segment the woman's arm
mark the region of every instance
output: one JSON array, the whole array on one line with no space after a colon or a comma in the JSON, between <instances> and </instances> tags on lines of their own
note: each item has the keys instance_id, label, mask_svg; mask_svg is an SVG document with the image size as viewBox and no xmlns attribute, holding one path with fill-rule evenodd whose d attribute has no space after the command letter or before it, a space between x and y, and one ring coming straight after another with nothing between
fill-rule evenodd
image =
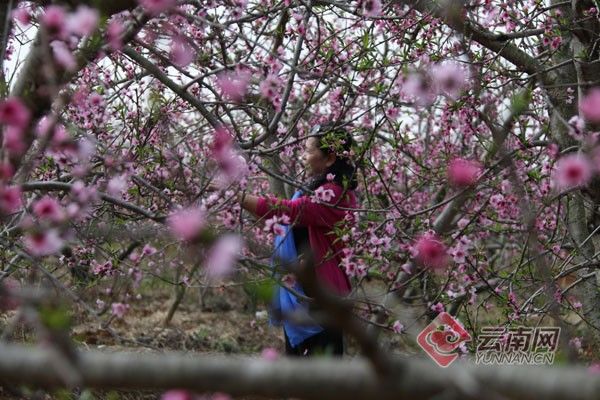
<instances>
[{"instance_id":1,"label":"woman's arm","mask_svg":"<svg viewBox=\"0 0 600 400\"><path fill-rule=\"evenodd\" d=\"M238 196L238 201L243 209L247 210L248 211L254 215L257 216L257 209L258 201L259 197L252 195L245 194L239 193Z\"/></svg>"},{"instance_id":2,"label":"woman's arm","mask_svg":"<svg viewBox=\"0 0 600 400\"><path fill-rule=\"evenodd\" d=\"M243 208L259 218L268 218L285 215L302 226L314 225L331 227L345 216L345 211L331 206L337 203L342 190L339 186L331 184L324 187L332 189L334 193L334 197L328 201L331 205L324 204L320 202L314 202L312 198L304 196L294 200L290 200L273 197L265 197L249 195L243 196L238 194L238 200ZM343 207L352 205L343 202L339 205Z\"/></svg>"}]
</instances>

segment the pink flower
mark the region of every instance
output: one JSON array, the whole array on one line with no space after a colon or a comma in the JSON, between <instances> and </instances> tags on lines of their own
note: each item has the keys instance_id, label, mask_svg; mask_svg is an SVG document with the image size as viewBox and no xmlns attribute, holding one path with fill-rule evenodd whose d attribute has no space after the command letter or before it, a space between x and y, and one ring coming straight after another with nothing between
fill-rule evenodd
<instances>
[{"instance_id":1,"label":"pink flower","mask_svg":"<svg viewBox=\"0 0 600 400\"><path fill-rule=\"evenodd\" d=\"M356 276L357 271L357 267L356 263L347 261L343 265L346 275L350 278Z\"/></svg>"},{"instance_id":2,"label":"pink flower","mask_svg":"<svg viewBox=\"0 0 600 400\"><path fill-rule=\"evenodd\" d=\"M481 173L481 168L480 164L474 161L467 160L460 158L455 158L450 163L447 172L449 182L452 186L459 187L464 187L472 185L476 183Z\"/></svg>"},{"instance_id":3,"label":"pink flower","mask_svg":"<svg viewBox=\"0 0 600 400\"><path fill-rule=\"evenodd\" d=\"M67 26L69 31L79 36L85 36L90 34L94 31L98 24L99 18L99 11L84 5L80 5L75 12L70 15L67 20Z\"/></svg>"},{"instance_id":4,"label":"pink flower","mask_svg":"<svg viewBox=\"0 0 600 400\"><path fill-rule=\"evenodd\" d=\"M87 99L87 102L92 109L98 109L104 106L105 102L104 103L104 98L99 94L95 92L92 92Z\"/></svg>"},{"instance_id":5,"label":"pink flower","mask_svg":"<svg viewBox=\"0 0 600 400\"><path fill-rule=\"evenodd\" d=\"M21 200L22 193L20 187L16 186L2 186L0 189L0 212L3 214L11 214L17 211L21 208L22 204L22 198Z\"/></svg>"},{"instance_id":6,"label":"pink flower","mask_svg":"<svg viewBox=\"0 0 600 400\"><path fill-rule=\"evenodd\" d=\"M52 117L46 116L44 116L39 120L35 129L35 131L36 135L40 138L42 138L51 133L49 132L54 129L56 123L56 119Z\"/></svg>"},{"instance_id":7,"label":"pink flower","mask_svg":"<svg viewBox=\"0 0 600 400\"><path fill-rule=\"evenodd\" d=\"M120 175L110 179L107 185L107 191L110 195L118 197L122 196L127 189L127 175Z\"/></svg>"},{"instance_id":8,"label":"pink flower","mask_svg":"<svg viewBox=\"0 0 600 400\"><path fill-rule=\"evenodd\" d=\"M412 99L417 106L429 106L436 100L436 94L431 82L427 78L420 74L410 74L404 81L402 88L402 93Z\"/></svg>"},{"instance_id":9,"label":"pink flower","mask_svg":"<svg viewBox=\"0 0 600 400\"><path fill-rule=\"evenodd\" d=\"M234 234L225 234L218 239L209 252L206 264L207 276L214 278L220 278L226 276L232 271L234 264L240 255L242 250L243 242L241 236Z\"/></svg>"},{"instance_id":10,"label":"pink flower","mask_svg":"<svg viewBox=\"0 0 600 400\"><path fill-rule=\"evenodd\" d=\"M244 157L232 151L227 157L224 157L219 160L219 166L221 173L218 178L218 184L220 187L224 187L243 178L248 173L248 166Z\"/></svg>"},{"instance_id":11,"label":"pink flower","mask_svg":"<svg viewBox=\"0 0 600 400\"><path fill-rule=\"evenodd\" d=\"M283 227L279 224L275 224L273 228L273 233L278 236L283 236L285 235L285 231Z\"/></svg>"},{"instance_id":12,"label":"pink flower","mask_svg":"<svg viewBox=\"0 0 600 400\"><path fill-rule=\"evenodd\" d=\"M30 121L31 115L29 110L18 97L10 97L0 103L0 123L22 129L26 127Z\"/></svg>"},{"instance_id":13,"label":"pink flower","mask_svg":"<svg viewBox=\"0 0 600 400\"><path fill-rule=\"evenodd\" d=\"M284 229L279 223L279 219L276 215L271 218L266 220L265 223L264 231L272 233L278 236L283 236L285 233Z\"/></svg>"},{"instance_id":14,"label":"pink flower","mask_svg":"<svg viewBox=\"0 0 600 400\"><path fill-rule=\"evenodd\" d=\"M74 56L71 51L63 41L56 40L50 43L53 52L53 56L57 64L61 66L68 71L74 71L77 67L77 62Z\"/></svg>"},{"instance_id":15,"label":"pink flower","mask_svg":"<svg viewBox=\"0 0 600 400\"><path fill-rule=\"evenodd\" d=\"M218 160L224 156L226 156L232 146L233 140L232 136L226 127L220 127L214 130L212 145L210 147L212 157Z\"/></svg>"},{"instance_id":16,"label":"pink flower","mask_svg":"<svg viewBox=\"0 0 600 400\"><path fill-rule=\"evenodd\" d=\"M433 85L439 92L447 94L451 98L456 99L460 93L466 86L468 82L468 74L464 68L462 68L457 62L446 61L432 66L430 73L432 77Z\"/></svg>"},{"instance_id":17,"label":"pink flower","mask_svg":"<svg viewBox=\"0 0 600 400\"><path fill-rule=\"evenodd\" d=\"M570 87L566 89L567 94L567 98L565 99L565 103L568 104L572 104L575 97L574 94L574 89Z\"/></svg>"},{"instance_id":18,"label":"pink flower","mask_svg":"<svg viewBox=\"0 0 600 400\"><path fill-rule=\"evenodd\" d=\"M115 273L119 271L113 266L112 261L109 260L103 263L99 263L94 260L91 263L92 268L92 272L96 275L103 276L111 276L115 274Z\"/></svg>"},{"instance_id":19,"label":"pink flower","mask_svg":"<svg viewBox=\"0 0 600 400\"><path fill-rule=\"evenodd\" d=\"M457 227L462 230L464 228L469 224L470 220L466 218L461 218L457 223Z\"/></svg>"},{"instance_id":20,"label":"pink flower","mask_svg":"<svg viewBox=\"0 0 600 400\"><path fill-rule=\"evenodd\" d=\"M106 29L107 43L114 51L118 51L122 50L123 46L122 40L122 36L125 31L125 28L122 22L117 20L112 20L108 25Z\"/></svg>"},{"instance_id":21,"label":"pink flower","mask_svg":"<svg viewBox=\"0 0 600 400\"><path fill-rule=\"evenodd\" d=\"M200 208L190 208L177 211L170 215L167 221L168 226L174 235L181 240L186 241L191 241L197 238L205 226L206 221L204 213Z\"/></svg>"},{"instance_id":22,"label":"pink flower","mask_svg":"<svg viewBox=\"0 0 600 400\"><path fill-rule=\"evenodd\" d=\"M64 211L60 204L59 204L57 200L49 196L45 196L36 202L33 206L33 211L35 215L39 218L43 220L49 220L53 222L61 222L64 217Z\"/></svg>"},{"instance_id":23,"label":"pink flower","mask_svg":"<svg viewBox=\"0 0 600 400\"><path fill-rule=\"evenodd\" d=\"M280 357L279 353L276 349L271 347L267 347L262 350L261 354L261 358L268 361L275 361Z\"/></svg>"},{"instance_id":24,"label":"pink flower","mask_svg":"<svg viewBox=\"0 0 600 400\"><path fill-rule=\"evenodd\" d=\"M332 182L335 178L335 174L329 173L326 176L326 180L330 182Z\"/></svg>"},{"instance_id":25,"label":"pink flower","mask_svg":"<svg viewBox=\"0 0 600 400\"><path fill-rule=\"evenodd\" d=\"M211 154L217 163L220 173L216 183L221 187L224 187L244 177L248 171L248 167L244 158L233 149L233 139L226 128L221 127L215 130L213 142L211 146Z\"/></svg>"},{"instance_id":26,"label":"pink flower","mask_svg":"<svg viewBox=\"0 0 600 400\"><path fill-rule=\"evenodd\" d=\"M386 114L390 119L394 120L398 117L400 109L396 107L391 107L386 112Z\"/></svg>"},{"instance_id":27,"label":"pink flower","mask_svg":"<svg viewBox=\"0 0 600 400\"><path fill-rule=\"evenodd\" d=\"M285 274L281 279L282 283L286 286L292 288L294 287L297 282L296 277L292 274Z\"/></svg>"},{"instance_id":28,"label":"pink flower","mask_svg":"<svg viewBox=\"0 0 600 400\"><path fill-rule=\"evenodd\" d=\"M133 262L136 263L141 259L141 255L136 250L129 255L129 259Z\"/></svg>"},{"instance_id":29,"label":"pink flower","mask_svg":"<svg viewBox=\"0 0 600 400\"><path fill-rule=\"evenodd\" d=\"M445 311L445 309L444 305L440 302L437 303L432 305L431 305L430 309L434 311L435 312L440 313Z\"/></svg>"},{"instance_id":30,"label":"pink flower","mask_svg":"<svg viewBox=\"0 0 600 400\"><path fill-rule=\"evenodd\" d=\"M435 234L430 233L426 233L419 238L413 246L417 253L415 259L423 266L435 269L444 269L448 264L448 259L446 246L439 240Z\"/></svg>"},{"instance_id":31,"label":"pink flower","mask_svg":"<svg viewBox=\"0 0 600 400\"><path fill-rule=\"evenodd\" d=\"M368 269L368 267L360 261L359 262L357 265L356 272L356 276L359 278L363 278L367 275Z\"/></svg>"},{"instance_id":32,"label":"pink flower","mask_svg":"<svg viewBox=\"0 0 600 400\"><path fill-rule=\"evenodd\" d=\"M3 138L3 148L7 150L11 155L21 155L27 150L27 146L23 139L24 137L22 129L11 126L5 127Z\"/></svg>"},{"instance_id":33,"label":"pink flower","mask_svg":"<svg viewBox=\"0 0 600 400\"><path fill-rule=\"evenodd\" d=\"M46 8L45 13L41 16L40 20L46 31L48 35L51 39L55 39L66 40L68 32L67 30L66 17L65 9L60 6L51 5Z\"/></svg>"},{"instance_id":34,"label":"pink flower","mask_svg":"<svg viewBox=\"0 0 600 400\"><path fill-rule=\"evenodd\" d=\"M398 334L402 333L405 329L404 325L399 321L395 321L392 326L393 331Z\"/></svg>"},{"instance_id":35,"label":"pink flower","mask_svg":"<svg viewBox=\"0 0 600 400\"><path fill-rule=\"evenodd\" d=\"M195 50L188 42L184 37L177 36L172 39L170 53L170 59L174 65L181 67L185 67L191 63L195 58Z\"/></svg>"},{"instance_id":36,"label":"pink flower","mask_svg":"<svg viewBox=\"0 0 600 400\"><path fill-rule=\"evenodd\" d=\"M68 149L72 143L71 137L65 127L61 124L56 124L54 127L54 133L51 142L57 151L64 151Z\"/></svg>"},{"instance_id":37,"label":"pink flower","mask_svg":"<svg viewBox=\"0 0 600 400\"><path fill-rule=\"evenodd\" d=\"M89 215L87 212L88 210L81 207L79 204L75 203L71 203L67 205L66 210L66 214L67 218L75 220L82 220L88 217Z\"/></svg>"},{"instance_id":38,"label":"pink flower","mask_svg":"<svg viewBox=\"0 0 600 400\"><path fill-rule=\"evenodd\" d=\"M282 83L280 78L276 75L270 74L261 83L259 87L262 96L272 101L274 99L280 94L282 87Z\"/></svg>"},{"instance_id":39,"label":"pink flower","mask_svg":"<svg viewBox=\"0 0 600 400\"><path fill-rule=\"evenodd\" d=\"M382 7L381 0L363 0L363 7L362 5L363 15L366 17L377 17L381 15L382 11Z\"/></svg>"},{"instance_id":40,"label":"pink flower","mask_svg":"<svg viewBox=\"0 0 600 400\"><path fill-rule=\"evenodd\" d=\"M155 248L148 244L147 244L143 247L142 252L145 255L150 256L156 253L157 252L156 248Z\"/></svg>"},{"instance_id":41,"label":"pink flower","mask_svg":"<svg viewBox=\"0 0 600 400\"><path fill-rule=\"evenodd\" d=\"M216 85L224 98L233 101L238 102L242 100L246 93L251 76L249 71L241 71L237 72L223 72L218 75L215 80Z\"/></svg>"},{"instance_id":42,"label":"pink flower","mask_svg":"<svg viewBox=\"0 0 600 400\"><path fill-rule=\"evenodd\" d=\"M60 237L56 229L51 229L46 231L29 234L24 237L24 244L29 253L38 257L50 255L59 251L63 246L63 241Z\"/></svg>"},{"instance_id":43,"label":"pink flower","mask_svg":"<svg viewBox=\"0 0 600 400\"><path fill-rule=\"evenodd\" d=\"M139 4L147 10L150 14L157 15L163 12L167 11L176 5L176 0L138 0Z\"/></svg>"},{"instance_id":44,"label":"pink flower","mask_svg":"<svg viewBox=\"0 0 600 400\"><path fill-rule=\"evenodd\" d=\"M592 167L588 158L580 154L571 154L561 158L557 163L553 176L554 183L561 189L566 189L576 187L585 186L591 178L592 174Z\"/></svg>"},{"instance_id":45,"label":"pink flower","mask_svg":"<svg viewBox=\"0 0 600 400\"><path fill-rule=\"evenodd\" d=\"M128 304L120 303L112 303L111 306L112 314L116 316L118 318L123 318L125 314L128 310L129 309L129 305Z\"/></svg>"},{"instance_id":46,"label":"pink flower","mask_svg":"<svg viewBox=\"0 0 600 400\"><path fill-rule=\"evenodd\" d=\"M569 127L569 134L577 140L582 140L584 136L585 128L585 120L577 115L575 115L569 119L568 123Z\"/></svg>"},{"instance_id":47,"label":"pink flower","mask_svg":"<svg viewBox=\"0 0 600 400\"><path fill-rule=\"evenodd\" d=\"M71 189L71 194L75 200L83 205L85 205L94 201L98 200L99 197L96 188L91 186L86 187L83 181L77 180L79 181L74 182Z\"/></svg>"},{"instance_id":48,"label":"pink flower","mask_svg":"<svg viewBox=\"0 0 600 400\"><path fill-rule=\"evenodd\" d=\"M455 247L451 252L452 257L455 262L460 264L465 262L466 255L467 255L465 250L462 245L458 244L460 245L455 246Z\"/></svg>"},{"instance_id":49,"label":"pink flower","mask_svg":"<svg viewBox=\"0 0 600 400\"><path fill-rule=\"evenodd\" d=\"M326 189L322 186L315 190L314 196L311 197L311 201L314 202L330 202L335 196L335 192L331 189Z\"/></svg>"},{"instance_id":50,"label":"pink flower","mask_svg":"<svg viewBox=\"0 0 600 400\"><path fill-rule=\"evenodd\" d=\"M600 88L592 88L588 93L580 102L579 106L579 110L583 117L586 121L595 124L600 123Z\"/></svg>"},{"instance_id":51,"label":"pink flower","mask_svg":"<svg viewBox=\"0 0 600 400\"><path fill-rule=\"evenodd\" d=\"M551 143L549 144L548 144L547 148L549 156L553 158L557 158L559 154L559 146L555 143Z\"/></svg>"},{"instance_id":52,"label":"pink flower","mask_svg":"<svg viewBox=\"0 0 600 400\"><path fill-rule=\"evenodd\" d=\"M401 266L400 268L407 274L412 274L412 265L410 263L406 263L402 265Z\"/></svg>"},{"instance_id":53,"label":"pink flower","mask_svg":"<svg viewBox=\"0 0 600 400\"><path fill-rule=\"evenodd\" d=\"M31 15L29 11L26 7L17 7L13 12L13 18L21 25L25 26L30 25L31 21Z\"/></svg>"}]
</instances>

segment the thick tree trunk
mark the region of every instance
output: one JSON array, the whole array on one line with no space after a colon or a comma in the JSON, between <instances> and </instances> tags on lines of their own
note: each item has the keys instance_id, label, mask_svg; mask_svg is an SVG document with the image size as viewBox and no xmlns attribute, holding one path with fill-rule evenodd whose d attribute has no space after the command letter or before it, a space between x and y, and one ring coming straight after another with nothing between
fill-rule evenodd
<instances>
[{"instance_id":1,"label":"thick tree trunk","mask_svg":"<svg viewBox=\"0 0 600 400\"><path fill-rule=\"evenodd\" d=\"M5 76L4 75L4 62L8 41L12 27L12 21L11 12L16 2L15 0L5 0L0 5L0 98L4 98L8 90Z\"/></svg>"},{"instance_id":2,"label":"thick tree trunk","mask_svg":"<svg viewBox=\"0 0 600 400\"><path fill-rule=\"evenodd\" d=\"M590 63L591 50L600 31L598 21L591 21L587 18L585 23L574 24L571 31L563 31L563 44L555 54L552 60L555 65L572 59L574 63L567 63L556 71L554 88L545 88L550 100L549 109L551 134L562 150L579 144L570 136L567 123L571 117L578 115L578 103L584 88L584 82L597 79L599 71L597 65ZM600 205L600 190L593 188L599 182L593 182L588 190L568 194L567 199L567 226L577 254L573 259L574 264L590 261L594 256L595 251L594 240L589 238L591 231L588 225L589 213L585 207L584 195L589 196L594 206ZM600 272L596 271L596 277L592 279L584 279L576 291L583 305L583 315L586 321L593 326L589 331L589 336L598 346L600 342L600 292L597 287L600 280ZM593 3L573 0L571 5L562 6L561 10L566 17L576 20L582 18L581 11L587 6L591 7ZM588 268L577 271L579 278L594 272L597 268ZM577 100L571 102L567 101L569 86ZM560 3L560 0L554 0L552 4Z\"/></svg>"},{"instance_id":3,"label":"thick tree trunk","mask_svg":"<svg viewBox=\"0 0 600 400\"><path fill-rule=\"evenodd\" d=\"M573 366L558 368L522 366L484 366L469 362L456 362L448 368L440 368L430 360L412 359L395 359L389 378L377 376L368 361L362 359L338 360L331 358L266 360L248 357L231 358L175 353L154 354L132 353L104 353L88 351L78 353L76 369L79 373L82 387L109 389L147 389L166 390L174 388L187 389L198 392L225 392L235 396L296 397L304 399L410 399L414 400L436 398L459 399L534 399L557 400L597 399L600 391L600 380L584 368ZM47 349L0 345L0 382L9 385L23 384L40 387L63 387L57 368L52 368L56 354Z\"/></svg>"}]
</instances>

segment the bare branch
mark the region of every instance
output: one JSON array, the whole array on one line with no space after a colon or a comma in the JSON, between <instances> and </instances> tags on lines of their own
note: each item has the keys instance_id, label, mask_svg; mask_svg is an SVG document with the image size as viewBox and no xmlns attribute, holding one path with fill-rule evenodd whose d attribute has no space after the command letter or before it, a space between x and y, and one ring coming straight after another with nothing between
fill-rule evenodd
<instances>
[{"instance_id":1,"label":"bare branch","mask_svg":"<svg viewBox=\"0 0 600 400\"><path fill-rule=\"evenodd\" d=\"M386 381L378 378L366 360L341 361L329 359L286 359L274 362L250 357L228 358L195 354L191 357L180 353L146 354L138 353L118 353L108 354L92 351L78 352L78 366L84 387L110 389L163 389L180 388L203 392L226 392L234 396L255 395L270 397L300 397L304 399L427 399L437 395L456 396L464 393L461 398L475 398L465 392L481 387L485 388L487 398L493 398L495 392L505 398L562 400L566 398L577 400L596 399L600 388L600 381L584 368L572 366L557 368L518 366L485 366L459 362L446 369L439 368L430 361L394 359L393 372ZM47 349L0 345L0 380L12 385L19 383L38 386L53 387L63 386L56 370L48 367L52 353Z\"/></svg>"},{"instance_id":2,"label":"bare branch","mask_svg":"<svg viewBox=\"0 0 600 400\"><path fill-rule=\"evenodd\" d=\"M123 49L123 53L125 54L165 85L181 98L186 101L200 112L200 113L209 123L213 128L217 128L223 124L197 99L191 94L178 85L173 81L159 68L151 62L128 46Z\"/></svg>"},{"instance_id":3,"label":"bare branch","mask_svg":"<svg viewBox=\"0 0 600 400\"><path fill-rule=\"evenodd\" d=\"M127 202L104 193L99 193L101 199L107 202L124 208L158 222L164 222L165 216L156 215L136 205ZM72 185L64 182L47 181L45 182L29 182L22 185L22 190L27 191L37 190L56 191L69 191L72 189Z\"/></svg>"}]
</instances>

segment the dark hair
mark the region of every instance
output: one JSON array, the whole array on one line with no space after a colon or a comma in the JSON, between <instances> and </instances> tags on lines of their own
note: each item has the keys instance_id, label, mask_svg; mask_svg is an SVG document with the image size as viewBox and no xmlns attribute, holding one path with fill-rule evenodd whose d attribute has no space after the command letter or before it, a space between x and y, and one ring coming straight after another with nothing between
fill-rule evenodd
<instances>
[{"instance_id":1,"label":"dark hair","mask_svg":"<svg viewBox=\"0 0 600 400\"><path fill-rule=\"evenodd\" d=\"M317 137L317 146L322 153L326 156L333 153L336 155L335 161L323 174L313 178L306 186L311 190L315 190L320 186L327 182L327 174L334 174L333 182L345 189L355 190L358 185L356 177L356 169L355 164L348 156L354 144L354 140L350 134L345 128L332 124L316 125L311 131L312 137ZM309 240L308 229L303 226L294 225L292 228L293 236L298 254L305 254L311 250ZM314 296L307 291L307 295ZM343 152L348 152L345 156Z\"/></svg>"},{"instance_id":2,"label":"dark hair","mask_svg":"<svg viewBox=\"0 0 600 400\"><path fill-rule=\"evenodd\" d=\"M327 174L334 174L333 182L343 188L353 190L357 188L358 184L356 176L356 167L354 162L350 159L349 155L355 143L350 133L343 127L330 124L316 125L313 131L317 134L312 136L317 138L317 146L324 155L335 154L336 156L335 162L322 174L312 179L307 185L309 189L314 190L320 186L327 182Z\"/></svg>"}]
</instances>

